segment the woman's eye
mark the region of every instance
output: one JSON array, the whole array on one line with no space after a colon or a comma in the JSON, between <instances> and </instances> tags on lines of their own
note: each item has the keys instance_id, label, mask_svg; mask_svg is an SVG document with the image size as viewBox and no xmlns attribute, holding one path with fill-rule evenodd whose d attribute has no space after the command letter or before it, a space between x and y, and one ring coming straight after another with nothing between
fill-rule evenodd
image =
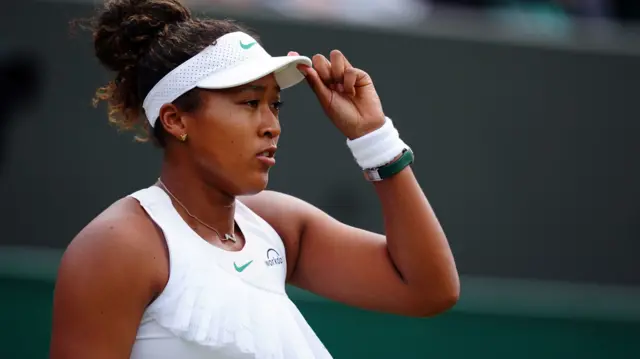
<instances>
[{"instance_id":1,"label":"woman's eye","mask_svg":"<svg viewBox=\"0 0 640 359\"><path fill-rule=\"evenodd\" d=\"M249 101L247 101L244 103L252 108L258 108L260 103L260 100L253 100ZM274 110L279 111L281 107L282 107L284 103L281 101L274 101L271 106Z\"/></svg>"},{"instance_id":2,"label":"woman's eye","mask_svg":"<svg viewBox=\"0 0 640 359\"><path fill-rule=\"evenodd\" d=\"M281 101L277 101L273 103L273 106L275 110L280 110L280 108L285 104Z\"/></svg>"},{"instance_id":3,"label":"woman's eye","mask_svg":"<svg viewBox=\"0 0 640 359\"><path fill-rule=\"evenodd\" d=\"M246 104L253 108L257 108L259 104L259 100L250 100L252 101L248 101L244 103Z\"/></svg>"}]
</instances>

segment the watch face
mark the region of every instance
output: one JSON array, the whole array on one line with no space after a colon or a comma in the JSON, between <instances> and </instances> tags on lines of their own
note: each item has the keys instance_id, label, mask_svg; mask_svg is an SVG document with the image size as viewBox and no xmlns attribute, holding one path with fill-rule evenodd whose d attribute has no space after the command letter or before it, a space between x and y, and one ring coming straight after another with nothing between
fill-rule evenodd
<instances>
[{"instance_id":1,"label":"watch face","mask_svg":"<svg viewBox=\"0 0 640 359\"><path fill-rule=\"evenodd\" d=\"M377 170L365 170L364 173L366 180L371 181L380 181L381 179L381 178Z\"/></svg>"}]
</instances>

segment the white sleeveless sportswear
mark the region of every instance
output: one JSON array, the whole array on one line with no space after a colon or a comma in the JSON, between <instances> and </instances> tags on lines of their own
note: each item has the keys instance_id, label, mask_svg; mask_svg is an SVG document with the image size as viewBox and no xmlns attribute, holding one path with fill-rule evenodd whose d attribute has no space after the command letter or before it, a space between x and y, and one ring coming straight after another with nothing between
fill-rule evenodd
<instances>
[{"instance_id":1,"label":"white sleeveless sportswear","mask_svg":"<svg viewBox=\"0 0 640 359\"><path fill-rule=\"evenodd\" d=\"M235 220L245 238L245 247L239 252L225 251L206 242L189 227L174 208L170 198L162 189L152 186L132 194L163 232L169 252L170 274L165 289L145 311L132 350L131 359L238 359L242 358L271 359L325 359L331 356L285 292L286 264L285 248L280 237L269 224L239 201L236 201Z\"/></svg>"}]
</instances>

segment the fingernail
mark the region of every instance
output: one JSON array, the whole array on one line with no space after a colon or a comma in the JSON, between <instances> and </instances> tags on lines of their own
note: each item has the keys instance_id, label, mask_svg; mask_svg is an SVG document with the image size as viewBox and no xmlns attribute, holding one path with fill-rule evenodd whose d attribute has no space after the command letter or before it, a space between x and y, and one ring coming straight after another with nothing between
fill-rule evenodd
<instances>
[{"instance_id":1,"label":"fingernail","mask_svg":"<svg viewBox=\"0 0 640 359\"><path fill-rule=\"evenodd\" d=\"M303 65L299 65L298 67L297 65L297 69L306 77L307 75L308 69L307 67Z\"/></svg>"},{"instance_id":2,"label":"fingernail","mask_svg":"<svg viewBox=\"0 0 640 359\"><path fill-rule=\"evenodd\" d=\"M342 93L345 91L344 86L341 84L337 84L337 90Z\"/></svg>"}]
</instances>

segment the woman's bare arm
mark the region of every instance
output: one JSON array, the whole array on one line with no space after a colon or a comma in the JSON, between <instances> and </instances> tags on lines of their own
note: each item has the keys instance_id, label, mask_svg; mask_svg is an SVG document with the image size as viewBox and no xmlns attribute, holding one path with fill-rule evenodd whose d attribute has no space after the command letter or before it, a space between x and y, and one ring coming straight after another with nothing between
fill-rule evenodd
<instances>
[{"instance_id":1,"label":"woman's bare arm","mask_svg":"<svg viewBox=\"0 0 640 359\"><path fill-rule=\"evenodd\" d=\"M135 200L128 198L111 207L79 233L66 250L59 269L55 290L53 312L53 325L50 352L50 359L129 359L140 321L146 307L162 288L162 278L168 277L168 266L161 235L152 222L147 219Z\"/></svg>"}]
</instances>

